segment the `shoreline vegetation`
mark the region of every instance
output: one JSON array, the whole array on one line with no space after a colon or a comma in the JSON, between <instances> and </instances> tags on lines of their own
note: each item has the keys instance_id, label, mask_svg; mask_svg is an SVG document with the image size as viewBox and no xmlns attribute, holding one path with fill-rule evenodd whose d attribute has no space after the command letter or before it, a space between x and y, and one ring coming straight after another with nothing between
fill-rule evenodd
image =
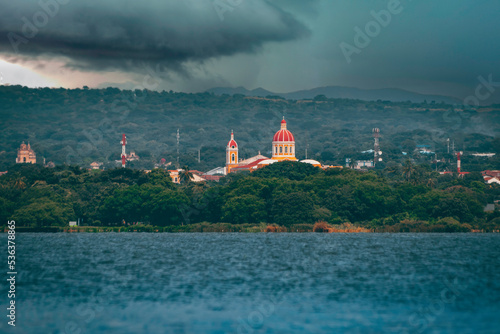
<instances>
[{"instance_id":1,"label":"shoreline vegetation","mask_svg":"<svg viewBox=\"0 0 500 334\"><path fill-rule=\"evenodd\" d=\"M437 224L431 224L428 222L404 221L399 224L390 226L373 228L369 229L355 224L348 223L330 225L326 222L318 222L314 224L297 224L286 227L277 225L269 225L265 223L257 224L245 224L239 225L227 223L211 223L205 222L187 225L167 226L158 226L139 224L128 226L81 226L63 227L59 226L47 227L16 227L16 233L113 233L163 233L500 233L500 230L493 230L489 231L474 229L442 222ZM4 226L0 231L5 233L9 230Z\"/></svg>"},{"instance_id":2,"label":"shoreline vegetation","mask_svg":"<svg viewBox=\"0 0 500 334\"><path fill-rule=\"evenodd\" d=\"M285 161L273 164L248 174L242 173L229 174L218 182L191 182L189 176L181 175L181 184L174 184L167 170L157 168L148 173L127 168L120 168L103 171L86 170L76 166L58 166L49 169L39 165L17 164L0 177L0 225L12 220L16 221L16 231L65 232L73 231L100 232L310 232L339 233L390 232L491 232L500 230L499 185L486 185L480 173L471 173L462 177L438 174L427 165L415 165L408 159L401 164L379 170L360 172L348 168L323 170L305 163Z\"/></svg>"}]
</instances>

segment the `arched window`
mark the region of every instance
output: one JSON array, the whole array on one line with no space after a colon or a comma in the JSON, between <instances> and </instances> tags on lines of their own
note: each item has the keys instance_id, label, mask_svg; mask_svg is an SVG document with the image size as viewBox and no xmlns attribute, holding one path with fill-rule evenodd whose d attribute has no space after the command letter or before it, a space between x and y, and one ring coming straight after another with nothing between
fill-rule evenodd
<instances>
[{"instance_id":1,"label":"arched window","mask_svg":"<svg viewBox=\"0 0 500 334\"><path fill-rule=\"evenodd\" d=\"M284 147L280 146L280 154L283 153L283 148Z\"/></svg>"},{"instance_id":2,"label":"arched window","mask_svg":"<svg viewBox=\"0 0 500 334\"><path fill-rule=\"evenodd\" d=\"M288 148L289 147L285 146L285 153L288 153Z\"/></svg>"},{"instance_id":3,"label":"arched window","mask_svg":"<svg viewBox=\"0 0 500 334\"><path fill-rule=\"evenodd\" d=\"M26 157L23 158L24 162L26 162Z\"/></svg>"},{"instance_id":4,"label":"arched window","mask_svg":"<svg viewBox=\"0 0 500 334\"><path fill-rule=\"evenodd\" d=\"M234 162L235 160L235 156L234 152L231 156L231 161Z\"/></svg>"}]
</instances>

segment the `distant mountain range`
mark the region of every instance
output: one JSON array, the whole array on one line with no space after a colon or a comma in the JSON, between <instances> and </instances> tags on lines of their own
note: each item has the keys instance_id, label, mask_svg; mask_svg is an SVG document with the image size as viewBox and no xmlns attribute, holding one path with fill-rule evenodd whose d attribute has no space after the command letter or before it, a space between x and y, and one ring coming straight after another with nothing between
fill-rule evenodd
<instances>
[{"instance_id":1,"label":"distant mountain range","mask_svg":"<svg viewBox=\"0 0 500 334\"><path fill-rule=\"evenodd\" d=\"M328 98L341 98L356 99L370 101L385 100L397 102L404 101L410 101L418 103L426 101L429 102L435 101L437 103L442 102L452 104L463 103L459 99L446 96L421 94L401 89L392 88L376 89L361 89L352 87L332 86L327 86L323 87L319 87L307 90L302 90L286 93L275 93L262 88L258 88L251 90L241 87L234 88L228 87L217 87L206 90L217 95L228 94L228 95L241 94L248 96L257 96L264 97L272 95L294 100L305 99L311 99L319 95L324 95Z\"/></svg>"}]
</instances>

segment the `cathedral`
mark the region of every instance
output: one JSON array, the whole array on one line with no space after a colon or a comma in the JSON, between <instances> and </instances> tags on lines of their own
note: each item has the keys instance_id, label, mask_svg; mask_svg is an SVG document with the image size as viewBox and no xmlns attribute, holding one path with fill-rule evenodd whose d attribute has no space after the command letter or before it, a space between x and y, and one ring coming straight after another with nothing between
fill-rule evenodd
<instances>
[{"instance_id":1,"label":"cathedral","mask_svg":"<svg viewBox=\"0 0 500 334\"><path fill-rule=\"evenodd\" d=\"M233 130L231 133L231 138L226 147L226 163L225 174L241 171L250 171L264 167L275 162L287 160L291 161L295 161L299 160L295 156L295 140L293 135L287 128L287 123L283 116L280 130L275 133L272 143L272 157L270 158L264 156L259 153L257 156L244 160L238 160L238 145L235 140ZM303 160L300 162L309 163L317 167L321 167L320 163L314 160Z\"/></svg>"},{"instance_id":2,"label":"cathedral","mask_svg":"<svg viewBox=\"0 0 500 334\"><path fill-rule=\"evenodd\" d=\"M287 128L286 122L283 116L283 120L281 122L281 129L274 135L272 145L272 160L286 160L297 161L297 158L295 158L295 140L293 135Z\"/></svg>"},{"instance_id":3,"label":"cathedral","mask_svg":"<svg viewBox=\"0 0 500 334\"><path fill-rule=\"evenodd\" d=\"M23 141L17 153L16 163L28 163L35 164L36 162L36 155L28 142L27 146Z\"/></svg>"}]
</instances>

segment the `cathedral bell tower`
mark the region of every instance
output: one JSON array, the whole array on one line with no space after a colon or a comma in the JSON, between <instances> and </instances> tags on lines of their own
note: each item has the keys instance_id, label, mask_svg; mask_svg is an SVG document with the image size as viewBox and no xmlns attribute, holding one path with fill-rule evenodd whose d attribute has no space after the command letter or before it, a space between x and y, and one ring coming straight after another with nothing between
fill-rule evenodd
<instances>
[{"instance_id":1,"label":"cathedral bell tower","mask_svg":"<svg viewBox=\"0 0 500 334\"><path fill-rule=\"evenodd\" d=\"M231 138L227 145L226 150L226 173L229 174L231 170L231 168L238 166L238 146L235 140L234 139L234 134L232 130L231 134Z\"/></svg>"}]
</instances>

